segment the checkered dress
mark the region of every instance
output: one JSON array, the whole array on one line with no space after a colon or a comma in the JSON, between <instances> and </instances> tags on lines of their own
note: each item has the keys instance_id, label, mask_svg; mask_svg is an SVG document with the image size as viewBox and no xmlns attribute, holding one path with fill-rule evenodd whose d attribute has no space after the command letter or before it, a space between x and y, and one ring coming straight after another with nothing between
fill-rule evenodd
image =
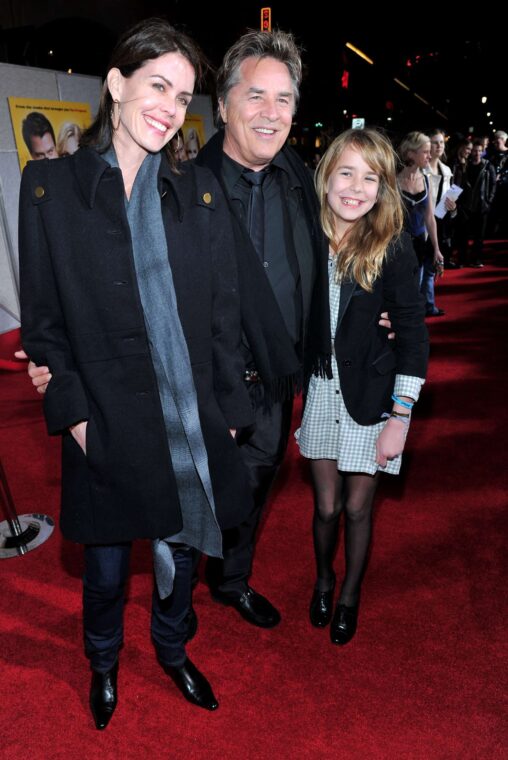
<instances>
[{"instance_id":1,"label":"checkered dress","mask_svg":"<svg viewBox=\"0 0 508 760\"><path fill-rule=\"evenodd\" d=\"M340 388L338 367L334 356L332 356L333 379L311 376L301 428L294 433L303 457L314 459L337 459L337 469L341 471L375 474L379 470L392 474L399 474L402 456L395 457L383 468L376 464L376 440L384 425L384 421L371 425L361 425L355 422L347 411ZM340 285L335 281L334 270L334 261L330 256L329 263L330 305L330 316L332 335L335 335L340 301ZM417 400L424 380L420 378L401 375L396 375L394 391L397 396L407 396Z\"/></svg>"}]
</instances>

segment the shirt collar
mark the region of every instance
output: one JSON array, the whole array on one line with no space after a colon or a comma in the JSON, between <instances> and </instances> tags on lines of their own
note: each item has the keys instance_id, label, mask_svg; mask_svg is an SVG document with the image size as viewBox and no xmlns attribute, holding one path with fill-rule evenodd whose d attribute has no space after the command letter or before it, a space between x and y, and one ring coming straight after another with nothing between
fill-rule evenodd
<instances>
[{"instance_id":1,"label":"shirt collar","mask_svg":"<svg viewBox=\"0 0 508 760\"><path fill-rule=\"evenodd\" d=\"M249 169L233 159L224 152L222 162L222 175L229 195L232 195L236 185L244 171ZM270 166L283 171L291 180L291 187L301 187L301 183L299 179L295 177L291 171L288 163L283 151L279 151L271 162Z\"/></svg>"}]
</instances>

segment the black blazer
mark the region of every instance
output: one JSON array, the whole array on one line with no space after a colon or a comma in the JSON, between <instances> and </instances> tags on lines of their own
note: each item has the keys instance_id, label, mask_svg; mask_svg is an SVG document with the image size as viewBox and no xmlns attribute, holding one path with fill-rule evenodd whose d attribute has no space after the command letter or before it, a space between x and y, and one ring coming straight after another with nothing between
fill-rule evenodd
<instances>
[{"instance_id":1,"label":"black blazer","mask_svg":"<svg viewBox=\"0 0 508 760\"><path fill-rule=\"evenodd\" d=\"M147 338L134 267L120 171L110 167L94 150L83 148L67 159L29 162L21 180L20 227L21 310L23 347L37 364L48 364L53 375L43 402L49 433L63 433L62 503L61 526L65 537L84 543L112 543L140 537L163 537L181 530L182 521L158 391ZM219 521L224 528L238 524L251 509L251 498L238 449L228 430L252 423L252 411L243 383L243 363L239 355L240 323L234 246L229 214L221 191L210 171L183 164L179 176L171 171L164 157L158 179L169 255L182 325L189 351ZM87 457L67 431L69 425L87 419Z\"/></svg>"},{"instance_id":2,"label":"black blazer","mask_svg":"<svg viewBox=\"0 0 508 760\"><path fill-rule=\"evenodd\" d=\"M283 318L265 272L244 224L238 214L234 204L230 202L230 210L236 242L240 286L242 325L254 365L267 389L276 397L293 396L293 391L301 385L301 348L304 344L312 298L314 311L318 305L313 295L316 277L321 279L327 275L326 261L327 245L323 246L323 238L319 224L319 207L310 174L298 155L287 145L280 150L288 169L287 181L283 173L290 229L294 245L301 297L302 321L299 351L295 346L285 327ZM219 130L199 152L196 162L212 171L227 196L227 190L222 174L224 130ZM328 319L328 303L322 302L324 319Z\"/></svg>"},{"instance_id":3,"label":"black blazer","mask_svg":"<svg viewBox=\"0 0 508 760\"><path fill-rule=\"evenodd\" d=\"M372 293L367 292L354 282L342 284L337 328L334 340L335 354L339 371L340 385L346 407L350 415L357 423L365 425L379 422L382 413L391 410L393 403L391 399L396 373L425 378L428 359L428 332L424 322L425 311L423 298L419 289L419 267L409 236L403 232L400 239L389 246L387 257L380 277L375 281ZM388 340L388 331L378 324L379 314L387 310L396 336L395 340Z\"/></svg>"}]
</instances>

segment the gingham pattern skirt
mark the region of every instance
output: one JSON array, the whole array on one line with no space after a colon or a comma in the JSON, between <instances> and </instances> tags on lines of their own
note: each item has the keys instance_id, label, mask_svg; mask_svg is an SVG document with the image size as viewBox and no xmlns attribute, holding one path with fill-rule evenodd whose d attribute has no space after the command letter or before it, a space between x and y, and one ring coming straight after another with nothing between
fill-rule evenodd
<instances>
[{"instance_id":1,"label":"gingham pattern skirt","mask_svg":"<svg viewBox=\"0 0 508 760\"><path fill-rule=\"evenodd\" d=\"M386 421L370 425L361 425L355 422L347 411L340 388L338 369L334 355L332 357L333 380L312 376L310 383L301 428L295 432L301 455L311 459L333 459L337 461L337 468L341 471L374 474L379 470L392 474L398 474L401 466L401 456L394 458L383 468L376 464L376 440ZM424 380L420 378L401 375L397 375L394 388L396 395L408 396L417 400ZM330 315L332 334L335 335L340 298L340 285L335 282L333 260L330 260L329 274L330 284Z\"/></svg>"}]
</instances>

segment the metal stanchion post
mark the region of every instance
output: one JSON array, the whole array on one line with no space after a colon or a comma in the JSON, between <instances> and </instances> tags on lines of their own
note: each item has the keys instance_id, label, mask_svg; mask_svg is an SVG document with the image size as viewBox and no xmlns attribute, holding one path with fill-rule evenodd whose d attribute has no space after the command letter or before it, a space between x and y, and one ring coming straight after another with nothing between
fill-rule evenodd
<instances>
[{"instance_id":1,"label":"metal stanchion post","mask_svg":"<svg viewBox=\"0 0 508 760\"><path fill-rule=\"evenodd\" d=\"M33 514L17 515L4 470L0 460L0 507L6 518L0 525L0 559L18 556L22 555L36 548L49 538L54 528L54 522L52 518L42 514Z\"/></svg>"}]
</instances>

